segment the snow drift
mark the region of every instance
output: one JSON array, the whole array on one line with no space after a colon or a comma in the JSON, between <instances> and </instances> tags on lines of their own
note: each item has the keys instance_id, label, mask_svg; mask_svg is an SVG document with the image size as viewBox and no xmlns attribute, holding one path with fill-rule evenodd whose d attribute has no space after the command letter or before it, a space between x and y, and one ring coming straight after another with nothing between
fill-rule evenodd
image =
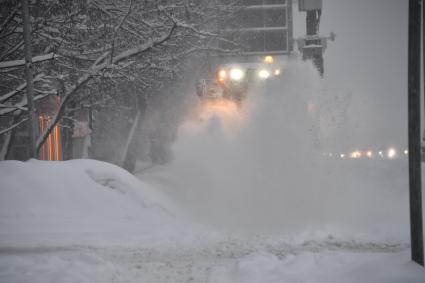
<instances>
[{"instance_id":1,"label":"snow drift","mask_svg":"<svg viewBox=\"0 0 425 283\"><path fill-rule=\"evenodd\" d=\"M328 234L308 232L291 237L267 235L233 235L196 227L173 216L177 210L169 199L150 186L114 165L91 160L78 160L62 162L48 162L31 160L27 162L8 161L0 163L0 282L11 282L117 282L204 282L284 282L288 281L307 282L401 282L422 282L425 275L423 269L410 262L404 245L387 243L358 242L348 238L336 238Z\"/></svg>"},{"instance_id":2,"label":"snow drift","mask_svg":"<svg viewBox=\"0 0 425 283\"><path fill-rule=\"evenodd\" d=\"M52 162L31 160L27 162L11 161L0 162L0 246L54 245L94 243L114 243L127 244L148 239L156 241L161 241L174 224L172 214L172 206L165 196L122 169L107 163L91 160L77 160L62 162ZM174 234L180 229L173 229Z\"/></svg>"}]
</instances>

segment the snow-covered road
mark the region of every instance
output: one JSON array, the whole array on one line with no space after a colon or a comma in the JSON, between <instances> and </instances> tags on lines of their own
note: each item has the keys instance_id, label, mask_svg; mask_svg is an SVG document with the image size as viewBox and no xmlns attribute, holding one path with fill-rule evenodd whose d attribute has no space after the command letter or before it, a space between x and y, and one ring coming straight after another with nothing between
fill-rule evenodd
<instances>
[{"instance_id":1,"label":"snow-covered road","mask_svg":"<svg viewBox=\"0 0 425 283\"><path fill-rule=\"evenodd\" d=\"M404 246L398 245L369 243L339 242L335 240L319 241L307 241L299 245L284 242L264 243L258 238L252 241L247 241L242 238L228 239L210 246L204 244L199 248L191 248L187 249L178 247L161 251L157 249L134 247L83 247L4 249L0 250L0 282L149 282L302 282L332 282L336 281L357 282L363 278L368 282L423 282L425 272L419 267L407 262L408 252Z\"/></svg>"},{"instance_id":2,"label":"snow-covered road","mask_svg":"<svg viewBox=\"0 0 425 283\"><path fill-rule=\"evenodd\" d=\"M174 204L156 189L138 180L118 167L97 161L79 160L58 163L34 161L24 162L11 161L0 163L1 180L0 217L0 283L27 282L77 282L81 283L96 282L276 282L424 282L425 270L410 262L407 241L365 235L314 230L290 233L251 233L222 231L188 221Z\"/></svg>"}]
</instances>

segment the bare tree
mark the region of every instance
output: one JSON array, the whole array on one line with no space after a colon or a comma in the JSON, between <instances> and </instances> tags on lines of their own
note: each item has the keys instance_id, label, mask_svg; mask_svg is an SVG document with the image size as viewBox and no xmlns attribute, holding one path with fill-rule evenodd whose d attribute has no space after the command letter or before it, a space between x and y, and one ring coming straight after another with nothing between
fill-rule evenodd
<instances>
[{"instance_id":1,"label":"bare tree","mask_svg":"<svg viewBox=\"0 0 425 283\"><path fill-rule=\"evenodd\" d=\"M231 4L221 5L221 1L189 0L135 1L129 0L55 1L39 0L30 2L34 72L34 101L40 106L50 96L60 96L60 104L54 113L50 123L37 139L36 145L38 151L51 131L62 119L77 108L88 107L100 107L111 100L118 99L117 94L108 90L132 84L141 90L157 86L159 79L177 71L179 61L193 53L217 48L216 40L220 40L220 35L205 30L217 22L217 15L228 15ZM6 135L0 141L5 149L10 140L6 134L22 125L25 118L22 114L28 111L28 103L23 93L27 86L23 79L22 67L23 63L22 16L20 2L16 0L5 0L0 13L0 96L0 135ZM106 91L104 85L110 86Z\"/></svg>"}]
</instances>

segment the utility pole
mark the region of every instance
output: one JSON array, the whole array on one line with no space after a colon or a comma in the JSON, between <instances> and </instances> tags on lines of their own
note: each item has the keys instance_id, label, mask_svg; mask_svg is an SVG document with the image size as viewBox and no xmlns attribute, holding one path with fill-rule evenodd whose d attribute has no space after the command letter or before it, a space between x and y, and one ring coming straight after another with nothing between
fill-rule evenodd
<instances>
[{"instance_id":1,"label":"utility pole","mask_svg":"<svg viewBox=\"0 0 425 283\"><path fill-rule=\"evenodd\" d=\"M36 118L36 114L34 105L33 92L33 76L32 65L31 30L31 26L29 14L28 0L21 0L23 16L23 27L24 45L25 63L26 83L28 114L28 125L29 147L29 152L30 158L37 158L36 141L36 133L37 129Z\"/></svg>"},{"instance_id":2,"label":"utility pole","mask_svg":"<svg viewBox=\"0 0 425 283\"><path fill-rule=\"evenodd\" d=\"M424 264L422 213L421 178L421 151L420 112L421 108L420 101L420 85L421 73L420 69L421 63L421 8L422 0L409 0L409 13L408 56L408 128L409 150L409 189L410 211L411 253L412 260L423 266Z\"/></svg>"}]
</instances>

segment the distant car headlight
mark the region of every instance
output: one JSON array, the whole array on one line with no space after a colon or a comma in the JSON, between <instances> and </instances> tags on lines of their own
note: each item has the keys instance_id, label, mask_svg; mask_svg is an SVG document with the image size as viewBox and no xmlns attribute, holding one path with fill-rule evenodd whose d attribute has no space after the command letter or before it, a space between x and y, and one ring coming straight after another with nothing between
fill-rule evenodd
<instances>
[{"instance_id":1,"label":"distant car headlight","mask_svg":"<svg viewBox=\"0 0 425 283\"><path fill-rule=\"evenodd\" d=\"M233 80L238 81L242 79L243 79L244 75L244 74L243 70L236 68L232 69L231 68L230 74L230 78Z\"/></svg>"},{"instance_id":2,"label":"distant car headlight","mask_svg":"<svg viewBox=\"0 0 425 283\"><path fill-rule=\"evenodd\" d=\"M266 79L270 76L270 72L266 70L260 70L258 74L258 76L262 79Z\"/></svg>"},{"instance_id":3,"label":"distant car headlight","mask_svg":"<svg viewBox=\"0 0 425 283\"><path fill-rule=\"evenodd\" d=\"M388 158L392 159L396 157L397 153L395 149L393 148L389 148L387 154Z\"/></svg>"},{"instance_id":4,"label":"distant car headlight","mask_svg":"<svg viewBox=\"0 0 425 283\"><path fill-rule=\"evenodd\" d=\"M366 154L368 158L372 158L373 156L373 152L370 150L366 152Z\"/></svg>"},{"instance_id":5,"label":"distant car headlight","mask_svg":"<svg viewBox=\"0 0 425 283\"><path fill-rule=\"evenodd\" d=\"M362 157L362 153L359 151L353 151L350 155L351 158L354 159L360 158Z\"/></svg>"}]
</instances>

